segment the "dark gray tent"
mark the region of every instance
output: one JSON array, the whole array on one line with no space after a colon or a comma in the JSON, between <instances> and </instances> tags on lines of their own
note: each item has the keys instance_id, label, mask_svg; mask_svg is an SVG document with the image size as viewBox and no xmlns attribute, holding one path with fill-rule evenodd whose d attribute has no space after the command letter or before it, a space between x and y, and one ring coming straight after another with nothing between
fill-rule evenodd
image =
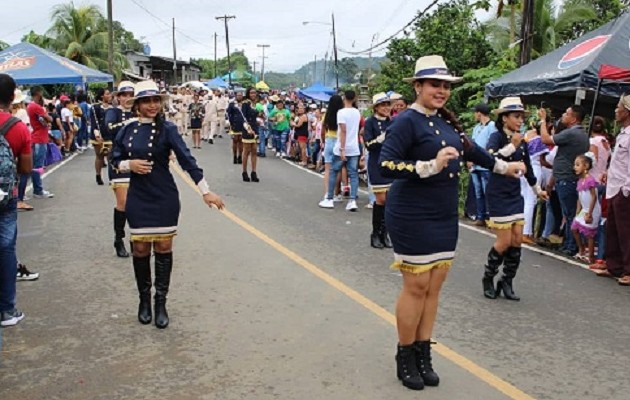
<instances>
[{"instance_id":1,"label":"dark gray tent","mask_svg":"<svg viewBox=\"0 0 630 400\"><path fill-rule=\"evenodd\" d=\"M598 73L601 66L605 64L630 69L630 12L626 12L616 19L568 44L513 71L486 85L485 95L490 98L501 98L511 96L520 96L525 103L537 105L544 101L549 107L561 110L575 103L576 93L580 88L587 92L582 104L590 108L598 85ZM607 80L602 83L596 111L599 114L611 116L621 93L630 93L630 84Z\"/></svg>"}]
</instances>

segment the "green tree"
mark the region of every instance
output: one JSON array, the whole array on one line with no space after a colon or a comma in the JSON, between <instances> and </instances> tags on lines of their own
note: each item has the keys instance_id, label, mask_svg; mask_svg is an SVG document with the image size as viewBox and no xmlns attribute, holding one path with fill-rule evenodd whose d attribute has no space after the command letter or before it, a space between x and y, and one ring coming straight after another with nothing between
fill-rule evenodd
<instances>
[{"instance_id":1,"label":"green tree","mask_svg":"<svg viewBox=\"0 0 630 400\"><path fill-rule=\"evenodd\" d=\"M450 70L455 74L461 75L470 69L475 69L487 66L494 59L495 54L486 38L487 34L485 27L479 23L475 17L476 3L470 4L465 0L452 0L438 6L434 13L421 16L414 25L414 38L393 39L388 48L387 57L389 61L382 64L382 73L377 90L381 91L395 90L411 98L413 94L410 85L403 83L401 78L412 76L414 71L415 60L421 56L435 54L443 56ZM451 106L457 110L466 105L454 101Z\"/></svg>"},{"instance_id":2,"label":"green tree","mask_svg":"<svg viewBox=\"0 0 630 400\"><path fill-rule=\"evenodd\" d=\"M359 68L357 64L353 58L345 57L338 61L338 71L339 75L340 83L352 83L356 82L355 76L359 73Z\"/></svg>"},{"instance_id":3,"label":"green tree","mask_svg":"<svg viewBox=\"0 0 630 400\"><path fill-rule=\"evenodd\" d=\"M27 42L33 44L42 48L49 49L52 47L52 40L49 36L45 35L41 35L31 30L30 32L22 37L22 42Z\"/></svg>"},{"instance_id":4,"label":"green tree","mask_svg":"<svg viewBox=\"0 0 630 400\"><path fill-rule=\"evenodd\" d=\"M560 37L560 43L567 43L581 36L586 33L595 29L617 17L621 14L622 10L626 7L620 0L565 0L561 9L561 14L568 13L573 13L577 10L586 8L590 10L589 15L583 15L584 19L576 18L565 21L561 21L562 23L558 28L558 33Z\"/></svg>"},{"instance_id":5,"label":"green tree","mask_svg":"<svg viewBox=\"0 0 630 400\"><path fill-rule=\"evenodd\" d=\"M215 64L214 60L206 59L193 59L192 61L200 66L202 70L200 75L204 79L211 79L217 76L225 76L228 72L228 64L227 57L217 59L216 66L216 76L215 73ZM249 60L243 50L236 50L230 54L230 60L232 68L232 71L244 71L250 73L252 72Z\"/></svg>"},{"instance_id":6,"label":"green tree","mask_svg":"<svg viewBox=\"0 0 630 400\"><path fill-rule=\"evenodd\" d=\"M0 40L0 51L5 49L9 47L10 47L8 43L5 42Z\"/></svg>"},{"instance_id":7,"label":"green tree","mask_svg":"<svg viewBox=\"0 0 630 400\"><path fill-rule=\"evenodd\" d=\"M60 4L54 7L51 15L53 24L47 33L52 39L51 46L60 54L67 58L92 68L103 70L108 70L108 44L107 31L103 30L103 16L99 8L94 5L83 5L77 8L72 3ZM128 65L127 59L121 54L119 44L114 42L114 74L120 77L122 69Z\"/></svg>"}]
</instances>

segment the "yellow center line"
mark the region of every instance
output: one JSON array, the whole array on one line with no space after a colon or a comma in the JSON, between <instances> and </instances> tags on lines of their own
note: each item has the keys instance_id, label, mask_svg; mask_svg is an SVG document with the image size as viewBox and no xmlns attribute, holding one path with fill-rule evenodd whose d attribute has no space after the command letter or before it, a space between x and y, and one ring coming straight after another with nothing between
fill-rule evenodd
<instances>
[{"instance_id":1,"label":"yellow center line","mask_svg":"<svg viewBox=\"0 0 630 400\"><path fill-rule=\"evenodd\" d=\"M299 255L285 247L228 210L224 209L222 212L226 217L294 262L328 284L390 324L396 327L396 319L394 315L368 298L332 276ZM439 355L467 371L482 381L514 400L536 400L534 398L474 362L459 354L445 345L439 343L432 347ZM176 164L171 164L173 169L193 190L198 191L197 187L188 175Z\"/></svg>"}]
</instances>

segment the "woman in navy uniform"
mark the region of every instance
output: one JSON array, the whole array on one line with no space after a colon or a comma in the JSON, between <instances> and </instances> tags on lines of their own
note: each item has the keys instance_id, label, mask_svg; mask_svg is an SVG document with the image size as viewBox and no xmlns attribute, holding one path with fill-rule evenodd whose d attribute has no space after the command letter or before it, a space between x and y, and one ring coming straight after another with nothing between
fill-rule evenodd
<instances>
[{"instance_id":1,"label":"woman in navy uniform","mask_svg":"<svg viewBox=\"0 0 630 400\"><path fill-rule=\"evenodd\" d=\"M488 255L482 282L485 298L496 299L502 291L506 299L517 301L521 299L514 293L512 282L520 265L521 249L523 236L524 216L524 202L521 192L521 185L518 181L493 173L488 181L486 192L489 208L489 218L488 226L494 229L496 233L496 240ZM493 111L497 118L496 125L497 131L491 134L487 146L488 151L498 158L507 161L513 161L524 162L526 166L525 178L532 189L539 197L546 199L547 195L539 186L530 162L528 148L521 130L526 112L519 97L509 97L502 100L499 108ZM494 279L503 263L503 271L495 290Z\"/></svg>"},{"instance_id":2,"label":"woman in navy uniform","mask_svg":"<svg viewBox=\"0 0 630 400\"><path fill-rule=\"evenodd\" d=\"M230 135L232 139L233 164L242 164L242 159L243 147L242 136L244 129L245 118L241 111L244 103L244 95L242 91L238 91L235 96L235 100L228 105L227 114L230 125ZM243 178L245 180L244 175Z\"/></svg>"},{"instance_id":3,"label":"woman in navy uniform","mask_svg":"<svg viewBox=\"0 0 630 400\"><path fill-rule=\"evenodd\" d=\"M414 390L439 385L439 378L432 367L430 341L437 312L439 293L453 260L458 234L458 185L460 171L464 161L471 161L502 174L516 176L525 166L521 163L510 163L496 159L467 139L453 114L443 107L450 96L450 84L462 80L451 75L441 56L426 56L417 60L415 76L404 80L412 82L416 93L415 103L396 117L390 126L381 150L380 165L383 176L395 179L388 194L385 213L386 224L394 247L395 262L391 267L402 271L403 285L396 307L398 337L397 374L403 385Z\"/></svg>"},{"instance_id":4,"label":"woman in navy uniform","mask_svg":"<svg viewBox=\"0 0 630 400\"><path fill-rule=\"evenodd\" d=\"M242 136L243 155L242 176L244 181L249 182L250 178L248 174L248 158L251 158L251 181L255 182L259 182L259 179L257 175L257 144L258 132L257 134L258 125L256 120L258 113L255 107L258 100L258 94L255 88L249 87L246 91L246 100L243 101L241 109L242 113L246 120L243 125Z\"/></svg>"},{"instance_id":5,"label":"woman in navy uniform","mask_svg":"<svg viewBox=\"0 0 630 400\"><path fill-rule=\"evenodd\" d=\"M124 243L126 219L125 207L130 176L129 173L119 171L112 167L111 158L108 167L108 171L109 181L115 195L116 201L116 205L114 209L114 225L115 239L114 246L118 257L130 257L126 249ZM132 110L127 104L127 100L134 96L134 84L129 81L123 81L118 84L118 89L115 93L117 101L117 107L106 110L104 116L104 123L101 135L112 142L122 127L134 120Z\"/></svg>"},{"instance_id":6,"label":"woman in navy uniform","mask_svg":"<svg viewBox=\"0 0 630 400\"><path fill-rule=\"evenodd\" d=\"M95 99L98 103L91 108L90 118L91 130L91 136L90 141L94 148L96 157L95 161L96 181L99 186L104 184L102 179L101 172L105 164L105 158L112 146L112 138L109 137L109 133L104 127L105 112L111 108L111 92L107 89L98 89Z\"/></svg>"},{"instance_id":7,"label":"woman in navy uniform","mask_svg":"<svg viewBox=\"0 0 630 400\"><path fill-rule=\"evenodd\" d=\"M181 168L187 171L198 187L206 204L220 209L224 207L221 198L210 191L201 170L178 132L177 126L167 121L161 112L163 103L169 96L165 94L160 94L156 84L152 81L144 81L137 84L136 95L132 100L138 112L139 120L126 125L115 138L112 160L115 168L131 174L127 205L127 213L133 245L133 265L140 299L138 318L142 324L149 324L152 318L150 297L151 293L151 281L150 258L152 248L155 253L155 325L162 329L168 327L169 319L165 305L170 283L173 260L172 252L173 238L176 234L180 207L178 190L169 168L170 154L174 153Z\"/></svg>"},{"instance_id":8,"label":"woman in navy uniform","mask_svg":"<svg viewBox=\"0 0 630 400\"><path fill-rule=\"evenodd\" d=\"M391 110L391 99L384 93L377 93L373 98L373 105L374 115L365 121L364 134L364 139L365 145L369 153L368 162L368 176L371 189L375 196L376 200L373 206L372 224L373 228L370 239L371 246L375 248L391 248L392 244L386 229L385 222L385 205L387 194L393 180L382 175L380 169L379 161L382 144L385 138L385 133L391 122L390 114Z\"/></svg>"}]
</instances>

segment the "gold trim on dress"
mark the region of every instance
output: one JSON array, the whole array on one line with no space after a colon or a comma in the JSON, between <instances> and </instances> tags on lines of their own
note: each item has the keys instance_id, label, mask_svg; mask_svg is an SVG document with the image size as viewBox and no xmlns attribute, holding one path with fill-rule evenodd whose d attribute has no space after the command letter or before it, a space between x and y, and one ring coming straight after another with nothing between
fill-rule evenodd
<instances>
[{"instance_id":1,"label":"gold trim on dress","mask_svg":"<svg viewBox=\"0 0 630 400\"><path fill-rule=\"evenodd\" d=\"M389 169L393 171L394 170L402 171L406 169L410 172L414 172L415 170L415 165L413 164L408 164L404 162L401 162L397 164L392 161L382 161L381 166Z\"/></svg>"},{"instance_id":2,"label":"gold trim on dress","mask_svg":"<svg viewBox=\"0 0 630 400\"><path fill-rule=\"evenodd\" d=\"M120 188L128 188L129 186L129 182L114 182L110 184L113 191L114 190Z\"/></svg>"},{"instance_id":3,"label":"gold trim on dress","mask_svg":"<svg viewBox=\"0 0 630 400\"><path fill-rule=\"evenodd\" d=\"M518 220L514 221L504 222L495 222L491 219L487 221L487 225L489 228L496 229L504 230L505 229L511 229L512 225L517 225L524 226L525 222L523 219Z\"/></svg>"},{"instance_id":4,"label":"gold trim on dress","mask_svg":"<svg viewBox=\"0 0 630 400\"><path fill-rule=\"evenodd\" d=\"M130 234L130 242L152 242L163 241L171 239L178 234L176 233L168 233L166 234L162 234L142 235Z\"/></svg>"},{"instance_id":5,"label":"gold trim on dress","mask_svg":"<svg viewBox=\"0 0 630 400\"><path fill-rule=\"evenodd\" d=\"M242 139L242 143L245 144L256 144L257 142L257 140L255 139Z\"/></svg>"},{"instance_id":6,"label":"gold trim on dress","mask_svg":"<svg viewBox=\"0 0 630 400\"><path fill-rule=\"evenodd\" d=\"M241 136L242 134L242 132L231 131L230 129L229 135L234 136Z\"/></svg>"},{"instance_id":7,"label":"gold trim on dress","mask_svg":"<svg viewBox=\"0 0 630 400\"><path fill-rule=\"evenodd\" d=\"M386 193L389 191L390 187L388 186L389 187L384 187L376 188L372 187L371 192L375 194L382 193Z\"/></svg>"},{"instance_id":8,"label":"gold trim on dress","mask_svg":"<svg viewBox=\"0 0 630 400\"><path fill-rule=\"evenodd\" d=\"M433 269L445 268L449 268L452 266L453 260L440 260L432 263L419 265L417 264L410 264L403 261L395 261L392 265L391 263L390 269L402 271L407 272L414 274L421 274L429 271Z\"/></svg>"}]
</instances>

